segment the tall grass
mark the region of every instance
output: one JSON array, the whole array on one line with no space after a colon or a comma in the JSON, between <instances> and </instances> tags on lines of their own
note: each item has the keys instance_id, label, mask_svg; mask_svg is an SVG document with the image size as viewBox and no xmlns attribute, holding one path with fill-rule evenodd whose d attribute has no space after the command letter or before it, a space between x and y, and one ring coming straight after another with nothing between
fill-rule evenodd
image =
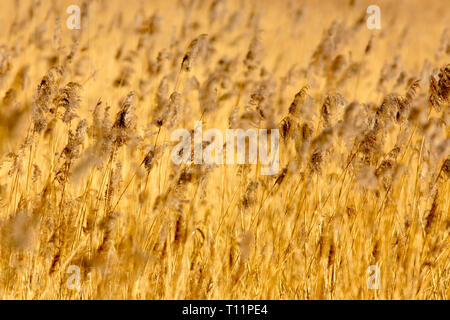
<instances>
[{"instance_id":1,"label":"tall grass","mask_svg":"<svg viewBox=\"0 0 450 320\"><path fill-rule=\"evenodd\" d=\"M449 233L450 229L450 130L450 33L445 27L450 17L443 1L380 1L382 30L369 30L366 26L365 1L156 1L28 1L2 1L0 50L0 298L11 299L450 299ZM280 171L274 176L261 176L260 165L173 164L171 133L178 128L193 130L194 122L201 120L206 128L263 128L280 130ZM66 8L73 3L81 8L81 30L68 30ZM376 291L367 286L370 265L380 269L380 287ZM69 265L80 269L80 290L70 287Z\"/></svg>"}]
</instances>

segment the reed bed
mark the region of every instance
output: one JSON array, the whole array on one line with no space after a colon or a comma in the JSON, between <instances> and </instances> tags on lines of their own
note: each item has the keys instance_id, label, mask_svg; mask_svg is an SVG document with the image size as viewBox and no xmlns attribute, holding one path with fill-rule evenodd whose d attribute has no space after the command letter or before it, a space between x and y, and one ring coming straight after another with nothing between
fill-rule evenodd
<instances>
[{"instance_id":1,"label":"reed bed","mask_svg":"<svg viewBox=\"0 0 450 320\"><path fill-rule=\"evenodd\" d=\"M0 296L4 299L450 299L449 233L450 229L450 46L449 11L445 1L376 1L381 10L381 30L369 30L366 24L368 1L155 1L6 1L2 1L0 45ZM203 128L279 129L280 135L280 170L274 175L261 175L261 164L212 165L188 163L177 165L171 161L171 133L178 128L194 130L194 121L202 121ZM80 7L80 29L68 29L69 5ZM375 289L368 286L370 266L379 269L379 286ZM73 288L73 270L79 270L78 288Z\"/></svg>"}]
</instances>

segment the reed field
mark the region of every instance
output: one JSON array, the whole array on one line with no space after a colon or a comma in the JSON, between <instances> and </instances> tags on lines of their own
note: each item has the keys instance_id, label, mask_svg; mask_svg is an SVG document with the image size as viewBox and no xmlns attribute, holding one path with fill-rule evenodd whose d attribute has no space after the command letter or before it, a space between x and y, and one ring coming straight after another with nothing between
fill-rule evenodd
<instances>
[{"instance_id":1,"label":"reed field","mask_svg":"<svg viewBox=\"0 0 450 320\"><path fill-rule=\"evenodd\" d=\"M446 0L334 0L315 1L173 0L91 0L3 0L0 9L0 299L450 299L450 10ZM223 164L186 162L174 164L172 132L181 128L194 134L194 123L201 123L204 132L212 127L224 133L228 129L263 129L279 131L279 169L273 174L262 174L264 163ZM380 28L369 28L367 8L374 4L380 9ZM202 142L191 149L205 150L211 142Z\"/></svg>"}]
</instances>

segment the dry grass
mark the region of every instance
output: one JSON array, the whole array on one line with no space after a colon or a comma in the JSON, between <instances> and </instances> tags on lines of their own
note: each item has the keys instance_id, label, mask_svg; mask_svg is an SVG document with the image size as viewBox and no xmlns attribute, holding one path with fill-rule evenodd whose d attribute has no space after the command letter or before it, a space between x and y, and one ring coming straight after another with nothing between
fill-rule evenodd
<instances>
[{"instance_id":1,"label":"dry grass","mask_svg":"<svg viewBox=\"0 0 450 320\"><path fill-rule=\"evenodd\" d=\"M444 31L450 13L444 1L375 1L381 6L382 30L367 30L364 18L367 1L215 1L93 1L3 1L0 16L3 31L0 40L0 297L10 299L450 299L449 233L450 229L449 171L450 31ZM278 176L260 176L260 165L174 165L170 159L170 133L177 128L193 129L194 121L202 119L204 128L251 127L281 129L280 168ZM66 29L66 7L77 3L82 11L81 30ZM368 289L366 269L373 264L381 270L381 289ZM67 285L71 264L81 269L81 289L72 291Z\"/></svg>"}]
</instances>

